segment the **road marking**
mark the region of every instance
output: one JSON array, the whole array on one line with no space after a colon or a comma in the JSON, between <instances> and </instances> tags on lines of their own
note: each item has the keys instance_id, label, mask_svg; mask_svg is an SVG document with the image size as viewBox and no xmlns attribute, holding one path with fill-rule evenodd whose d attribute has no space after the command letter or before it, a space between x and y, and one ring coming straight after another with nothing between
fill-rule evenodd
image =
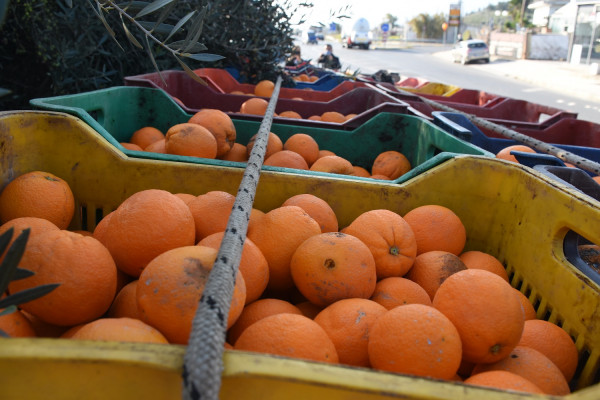
<instances>
[{"instance_id":1,"label":"road marking","mask_svg":"<svg viewBox=\"0 0 600 400\"><path fill-rule=\"evenodd\" d=\"M544 91L546 89L542 88L526 88L528 89L523 89L523 92L528 92L528 93Z\"/></svg>"}]
</instances>

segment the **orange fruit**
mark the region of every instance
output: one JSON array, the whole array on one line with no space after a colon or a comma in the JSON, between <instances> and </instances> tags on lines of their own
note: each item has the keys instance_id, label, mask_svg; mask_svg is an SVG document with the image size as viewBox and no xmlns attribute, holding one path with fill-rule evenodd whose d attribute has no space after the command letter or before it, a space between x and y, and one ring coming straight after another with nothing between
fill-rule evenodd
<instances>
[{"instance_id":1,"label":"orange fruit","mask_svg":"<svg viewBox=\"0 0 600 400\"><path fill-rule=\"evenodd\" d=\"M537 386L546 394L558 396L566 395L570 393L570 389L567 382L559 368L549 359L540 352L532 348L521 346L517 346L505 357L493 363L481 364L477 364L473 370L473 375L489 371L498 370L508 371L523 377Z\"/></svg>"},{"instance_id":2,"label":"orange fruit","mask_svg":"<svg viewBox=\"0 0 600 400\"><path fill-rule=\"evenodd\" d=\"M479 251L468 251L462 253L459 257L463 262L467 268L483 269L496 274L502 278L509 283L508 275L502 263L498 259L491 255L487 253Z\"/></svg>"},{"instance_id":3,"label":"orange fruit","mask_svg":"<svg viewBox=\"0 0 600 400\"><path fill-rule=\"evenodd\" d=\"M288 302L283 300L272 298L264 298L251 302L245 306L235 324L234 323L227 332L227 341L235 344L237 340L244 330L249 326L263 318L277 314L286 313L302 315L300 309Z\"/></svg>"},{"instance_id":4,"label":"orange fruit","mask_svg":"<svg viewBox=\"0 0 600 400\"><path fill-rule=\"evenodd\" d=\"M190 209L183 200L165 190L147 189L136 193L124 200L109 218L102 235L94 235L108 248L116 263L118 268L132 277L138 277L146 264L160 254L173 248L195 244L195 231L194 218Z\"/></svg>"},{"instance_id":5,"label":"orange fruit","mask_svg":"<svg viewBox=\"0 0 600 400\"><path fill-rule=\"evenodd\" d=\"M19 310L29 321L35 332L35 337L39 337L58 338L71 327L59 326L42 321L41 319L23 310Z\"/></svg>"},{"instance_id":6,"label":"orange fruit","mask_svg":"<svg viewBox=\"0 0 600 400\"><path fill-rule=\"evenodd\" d=\"M309 76L309 80L310 82L314 82L318 80L319 78L319 77L315 75L313 76Z\"/></svg>"},{"instance_id":7,"label":"orange fruit","mask_svg":"<svg viewBox=\"0 0 600 400\"><path fill-rule=\"evenodd\" d=\"M269 280L269 269L267 261L259 248L248 238L246 237L242 250L239 266L239 270L244 277L246 288L246 299L245 304L248 304L256 300L262 295L266 288ZM207 246L219 250L224 236L225 232L217 232L203 238L198 244L200 246Z\"/></svg>"},{"instance_id":8,"label":"orange fruit","mask_svg":"<svg viewBox=\"0 0 600 400\"><path fill-rule=\"evenodd\" d=\"M72 339L129 342L134 342L153 343L168 344L167 340L158 330L147 324L137 319L123 317L121 318L101 318L83 325L70 337Z\"/></svg>"},{"instance_id":9,"label":"orange fruit","mask_svg":"<svg viewBox=\"0 0 600 400\"><path fill-rule=\"evenodd\" d=\"M337 155L333 152L329 150L319 150L319 154L317 159L327 156L334 156Z\"/></svg>"},{"instance_id":10,"label":"orange fruit","mask_svg":"<svg viewBox=\"0 0 600 400\"><path fill-rule=\"evenodd\" d=\"M8 314L0 315L0 333L4 333L10 337L35 337L36 333L30 320L18 309ZM1 313L4 309L0 309Z\"/></svg>"},{"instance_id":11,"label":"orange fruit","mask_svg":"<svg viewBox=\"0 0 600 400\"><path fill-rule=\"evenodd\" d=\"M50 173L41 171L33 171L21 175L8 183L0 194L0 222L5 223L10 220L21 217L35 217L47 219L61 229L66 229L69 225L75 212L74 196L68 183L59 177Z\"/></svg>"},{"instance_id":12,"label":"orange fruit","mask_svg":"<svg viewBox=\"0 0 600 400\"><path fill-rule=\"evenodd\" d=\"M299 74L296 78L301 81L308 82L310 79L308 75L304 73L303 74Z\"/></svg>"},{"instance_id":13,"label":"orange fruit","mask_svg":"<svg viewBox=\"0 0 600 400\"><path fill-rule=\"evenodd\" d=\"M317 159L319 155L319 146L315 139L309 135L302 133L297 133L290 136L285 142L283 146L283 150L290 150L295 152L301 155L309 166L313 164Z\"/></svg>"},{"instance_id":14,"label":"orange fruit","mask_svg":"<svg viewBox=\"0 0 600 400\"><path fill-rule=\"evenodd\" d=\"M193 200L197 197L193 195L186 193L175 193L175 196L179 197L182 200L187 204L192 200Z\"/></svg>"},{"instance_id":15,"label":"orange fruit","mask_svg":"<svg viewBox=\"0 0 600 400\"><path fill-rule=\"evenodd\" d=\"M274 209L268 212L249 227L247 237L258 246L267 260L269 267L269 279L268 288L276 290L286 290L294 286L290 270L290 262L294 253L300 244L310 237L321 233L319 224L301 208L296 206L286 206Z\"/></svg>"},{"instance_id":16,"label":"orange fruit","mask_svg":"<svg viewBox=\"0 0 600 400\"><path fill-rule=\"evenodd\" d=\"M120 318L125 317L130 318L141 319L141 315L139 312L137 304L137 290L138 280L134 280L125 285L117 294L112 304L107 313L107 317L112 318Z\"/></svg>"},{"instance_id":17,"label":"orange fruit","mask_svg":"<svg viewBox=\"0 0 600 400\"><path fill-rule=\"evenodd\" d=\"M273 82L269 80L262 80L256 84L254 88L254 94L258 96L265 97L271 97L273 91L275 86L274 82Z\"/></svg>"},{"instance_id":18,"label":"orange fruit","mask_svg":"<svg viewBox=\"0 0 600 400\"><path fill-rule=\"evenodd\" d=\"M408 172L411 168L410 161L401 152L391 150L390 151L386 151L379 154L374 161L371 171L373 175L382 175L387 176L390 180L394 180Z\"/></svg>"},{"instance_id":19,"label":"orange fruit","mask_svg":"<svg viewBox=\"0 0 600 400\"><path fill-rule=\"evenodd\" d=\"M321 121L321 116L319 115L313 115L307 118L309 120Z\"/></svg>"},{"instance_id":20,"label":"orange fruit","mask_svg":"<svg viewBox=\"0 0 600 400\"><path fill-rule=\"evenodd\" d=\"M432 306L432 302L427 292L419 285L415 282L403 277L388 277L377 282L374 292L370 299L385 307L388 310L402 305L411 304L420 304Z\"/></svg>"},{"instance_id":21,"label":"orange fruit","mask_svg":"<svg viewBox=\"0 0 600 400\"><path fill-rule=\"evenodd\" d=\"M301 311L303 315L309 318L314 319L315 316L324 308L314 304L309 301L303 301L294 305Z\"/></svg>"},{"instance_id":22,"label":"orange fruit","mask_svg":"<svg viewBox=\"0 0 600 400\"><path fill-rule=\"evenodd\" d=\"M271 155L265 160L263 165L268 166L273 166L277 167L298 169L305 170L309 169L308 165L303 157L299 154L289 150L282 150Z\"/></svg>"},{"instance_id":23,"label":"orange fruit","mask_svg":"<svg viewBox=\"0 0 600 400\"><path fill-rule=\"evenodd\" d=\"M164 139L165 135L158 129L154 127L149 126L138 129L134 132L130 138L129 143L137 145L141 148L144 149L154 142Z\"/></svg>"},{"instance_id":24,"label":"orange fruit","mask_svg":"<svg viewBox=\"0 0 600 400\"><path fill-rule=\"evenodd\" d=\"M214 233L225 231L231 211L235 202L235 196L225 191L211 191L204 194L197 196L196 199L189 201L188 206L195 223L195 243Z\"/></svg>"},{"instance_id":25,"label":"orange fruit","mask_svg":"<svg viewBox=\"0 0 600 400\"><path fill-rule=\"evenodd\" d=\"M452 274L439 287L433 299L433 306L439 310L451 320L459 332L463 345L463 356L464 360L475 363L493 363L508 356L513 348L518 344L523 330L524 322L524 316L521 305L511 286L501 278L491 272L475 269L468 269Z\"/></svg>"},{"instance_id":26,"label":"orange fruit","mask_svg":"<svg viewBox=\"0 0 600 400\"><path fill-rule=\"evenodd\" d=\"M144 151L144 149L138 145L136 144L124 142L119 143L126 149L128 150L139 151Z\"/></svg>"},{"instance_id":27,"label":"orange fruit","mask_svg":"<svg viewBox=\"0 0 600 400\"><path fill-rule=\"evenodd\" d=\"M12 245L16 239L25 229L30 229L28 241L32 236L53 230L60 230L57 226L51 222L45 219L36 217L19 217L10 220L0 226L0 236L13 227L13 234L8 244L7 249ZM0 264L4 258L6 253L0 255Z\"/></svg>"},{"instance_id":28,"label":"orange fruit","mask_svg":"<svg viewBox=\"0 0 600 400\"><path fill-rule=\"evenodd\" d=\"M466 241L466 230L461 220L453 211L446 207L439 205L424 205L415 208L407 213L404 218L411 227L415 236L417 243L417 254L421 254L427 252L435 250L447 251L458 256L463 251Z\"/></svg>"},{"instance_id":29,"label":"orange fruit","mask_svg":"<svg viewBox=\"0 0 600 400\"><path fill-rule=\"evenodd\" d=\"M164 138L152 143L146 147L145 146L144 151L149 152L157 153L166 154L166 138L165 140Z\"/></svg>"},{"instance_id":30,"label":"orange fruit","mask_svg":"<svg viewBox=\"0 0 600 400\"><path fill-rule=\"evenodd\" d=\"M521 376L511 372L500 370L493 371L488 371L473 375L463 381L465 384L479 386L496 388L497 389L515 391L529 393L536 393L543 394L544 392L537 386L527 379Z\"/></svg>"},{"instance_id":31,"label":"orange fruit","mask_svg":"<svg viewBox=\"0 0 600 400\"><path fill-rule=\"evenodd\" d=\"M328 111L321 114L321 121L328 122L338 123L342 123L346 120L344 115L338 112L334 111Z\"/></svg>"},{"instance_id":32,"label":"orange fruit","mask_svg":"<svg viewBox=\"0 0 600 400\"><path fill-rule=\"evenodd\" d=\"M288 198L281 206L297 206L301 208L319 224L322 233L331 232L337 232L339 227L336 214L326 201L312 194L300 194Z\"/></svg>"},{"instance_id":33,"label":"orange fruit","mask_svg":"<svg viewBox=\"0 0 600 400\"><path fill-rule=\"evenodd\" d=\"M440 286L449 276L460 271L467 269L463 262L455 255L451 253L443 251L431 251L426 253L420 254L416 257L412 267L404 277L415 282L423 288L428 294L432 301Z\"/></svg>"},{"instance_id":34,"label":"orange fruit","mask_svg":"<svg viewBox=\"0 0 600 400\"><path fill-rule=\"evenodd\" d=\"M550 322L544 320L535 319L525 321L524 329L520 341L518 345L532 348L539 351L551 360L561 371L568 382L574 377L578 362L578 350L570 336L564 329Z\"/></svg>"},{"instance_id":35,"label":"orange fruit","mask_svg":"<svg viewBox=\"0 0 600 400\"><path fill-rule=\"evenodd\" d=\"M298 113L294 111L288 110L289 111L284 111L280 113L279 112L279 117L289 118L298 119L302 119L302 116Z\"/></svg>"},{"instance_id":36,"label":"orange fruit","mask_svg":"<svg viewBox=\"0 0 600 400\"><path fill-rule=\"evenodd\" d=\"M513 151L524 152L535 153L535 150L528 146L522 145L514 145L503 148L496 154L496 158L497 158L518 163L516 157L510 154L512 150Z\"/></svg>"},{"instance_id":37,"label":"orange fruit","mask_svg":"<svg viewBox=\"0 0 600 400\"><path fill-rule=\"evenodd\" d=\"M384 180L391 180L388 176L379 174L375 174L370 176L371 179Z\"/></svg>"},{"instance_id":38,"label":"orange fruit","mask_svg":"<svg viewBox=\"0 0 600 400\"><path fill-rule=\"evenodd\" d=\"M166 135L165 150L167 154L172 154L186 156L206 158L212 159L216 158L218 149L217 144L217 140L213 134L206 128L200 125L193 123L183 123L172 126L167 132Z\"/></svg>"},{"instance_id":39,"label":"orange fruit","mask_svg":"<svg viewBox=\"0 0 600 400\"><path fill-rule=\"evenodd\" d=\"M238 90L234 90L228 93L231 93L229 94L238 95L242 95L246 94L242 91Z\"/></svg>"},{"instance_id":40,"label":"orange fruit","mask_svg":"<svg viewBox=\"0 0 600 400\"><path fill-rule=\"evenodd\" d=\"M240 108L240 113L244 114L259 115L264 115L266 111L268 105L267 101L261 98L253 97L243 102Z\"/></svg>"},{"instance_id":41,"label":"orange fruit","mask_svg":"<svg viewBox=\"0 0 600 400\"><path fill-rule=\"evenodd\" d=\"M334 343L340 363L355 366L370 367L368 349L369 333L375 322L379 317L387 312L386 308L368 299L357 298L341 299L331 304L318 313L314 319L325 331Z\"/></svg>"},{"instance_id":42,"label":"orange fruit","mask_svg":"<svg viewBox=\"0 0 600 400\"><path fill-rule=\"evenodd\" d=\"M341 157L333 155L334 156L326 156L318 158L311 166L309 170L314 171L348 175L351 175L354 171L352 164L347 160Z\"/></svg>"},{"instance_id":43,"label":"orange fruit","mask_svg":"<svg viewBox=\"0 0 600 400\"><path fill-rule=\"evenodd\" d=\"M106 235L107 228L110 220L114 214L114 210L104 216L98 223L93 231L93 235L92 236L104 244L104 238Z\"/></svg>"},{"instance_id":44,"label":"orange fruit","mask_svg":"<svg viewBox=\"0 0 600 400\"><path fill-rule=\"evenodd\" d=\"M246 162L248 159L247 149L246 146L239 143L234 143L231 149L225 154L217 158L225 161Z\"/></svg>"},{"instance_id":45,"label":"orange fruit","mask_svg":"<svg viewBox=\"0 0 600 400\"><path fill-rule=\"evenodd\" d=\"M272 132L270 132L268 138L266 151L264 156L264 160L266 160L272 155L279 151L283 150L283 144L279 136ZM247 154L249 158L254 145L257 138L257 133L250 138L250 139L246 147L247 149Z\"/></svg>"},{"instance_id":46,"label":"orange fruit","mask_svg":"<svg viewBox=\"0 0 600 400\"><path fill-rule=\"evenodd\" d=\"M358 166L354 165L356 166L353 166L353 173L351 174L352 176L367 177L371 177L371 175L369 172L369 171L362 167Z\"/></svg>"},{"instance_id":47,"label":"orange fruit","mask_svg":"<svg viewBox=\"0 0 600 400\"><path fill-rule=\"evenodd\" d=\"M391 309L377 319L369 333L368 352L372 367L376 369L400 373L443 379L450 379L455 376L460 365L462 350L461 339L457 330L449 319L433 307L419 304L408 304Z\"/></svg>"},{"instance_id":48,"label":"orange fruit","mask_svg":"<svg viewBox=\"0 0 600 400\"><path fill-rule=\"evenodd\" d=\"M291 259L290 268L292 279L298 289L307 300L319 306L326 306L339 300L353 297L369 299L373 293L376 282L376 270L375 261L368 247L360 240L353 236L338 232L318 234L307 239L297 247Z\"/></svg>"},{"instance_id":49,"label":"orange fruit","mask_svg":"<svg viewBox=\"0 0 600 400\"><path fill-rule=\"evenodd\" d=\"M192 322L209 275L217 255L218 251L212 248L203 246L184 246L164 252L151 261L140 275L137 291L137 302L139 311L142 316L142 320L157 329L168 339L169 343L187 344L192 327ZM246 291L245 284L242 274L238 272L227 319L227 328L231 327L235 322L241 313L245 303Z\"/></svg>"},{"instance_id":50,"label":"orange fruit","mask_svg":"<svg viewBox=\"0 0 600 400\"><path fill-rule=\"evenodd\" d=\"M344 233L357 237L369 248L375 260L377 271L377 279L381 279L394 276L403 276L411 269L417 253L417 244L411 228L405 220L398 214L390 210L381 209L364 212L360 215L348 226L344 229Z\"/></svg>"},{"instance_id":51,"label":"orange fruit","mask_svg":"<svg viewBox=\"0 0 600 400\"><path fill-rule=\"evenodd\" d=\"M21 280L12 281L9 285L10 294L45 284L61 284L57 288L40 298L23 304L21 308L48 323L61 326L70 326L91 321L103 315L109 308L116 294L117 270L109 251L95 238L63 230L50 230L30 238L20 263L19 267L32 271L34 275Z\"/></svg>"},{"instance_id":52,"label":"orange fruit","mask_svg":"<svg viewBox=\"0 0 600 400\"><path fill-rule=\"evenodd\" d=\"M240 350L272 354L289 357L331 363L338 363L338 356L334 344L321 326L312 320L302 315L282 313L269 316L261 319L246 328L239 337L234 346L235 350Z\"/></svg>"},{"instance_id":53,"label":"orange fruit","mask_svg":"<svg viewBox=\"0 0 600 400\"><path fill-rule=\"evenodd\" d=\"M257 223L265 214L264 212L258 209L252 208L249 219L247 231L251 231L249 230L252 229L253 225Z\"/></svg>"},{"instance_id":54,"label":"orange fruit","mask_svg":"<svg viewBox=\"0 0 600 400\"><path fill-rule=\"evenodd\" d=\"M536 319L537 319L537 315L532 303L529 300L527 296L526 296L521 292L517 289L515 289L516 294L523 308L525 317L525 320Z\"/></svg>"},{"instance_id":55,"label":"orange fruit","mask_svg":"<svg viewBox=\"0 0 600 400\"><path fill-rule=\"evenodd\" d=\"M225 112L217 109L211 109L205 108L195 113L188 121L190 123L198 124L206 128L215 137L217 144L217 157L221 157L231 150L232 147L236 140L236 129L232 120Z\"/></svg>"}]
</instances>

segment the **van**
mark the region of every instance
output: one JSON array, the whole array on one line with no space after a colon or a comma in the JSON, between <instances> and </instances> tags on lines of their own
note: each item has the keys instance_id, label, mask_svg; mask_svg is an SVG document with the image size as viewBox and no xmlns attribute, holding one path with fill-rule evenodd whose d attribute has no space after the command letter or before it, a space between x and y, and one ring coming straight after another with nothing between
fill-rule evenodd
<instances>
[{"instance_id":1,"label":"van","mask_svg":"<svg viewBox=\"0 0 600 400\"><path fill-rule=\"evenodd\" d=\"M359 18L351 25L343 30L342 35L342 45L348 48L358 47L366 49L369 49L372 41L372 34L370 30L370 26L368 20L364 18Z\"/></svg>"}]
</instances>

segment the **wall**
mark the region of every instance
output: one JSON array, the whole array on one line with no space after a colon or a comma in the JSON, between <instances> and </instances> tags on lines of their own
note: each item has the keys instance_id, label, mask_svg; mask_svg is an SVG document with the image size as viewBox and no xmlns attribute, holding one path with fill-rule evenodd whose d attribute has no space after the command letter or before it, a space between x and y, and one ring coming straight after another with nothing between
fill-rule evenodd
<instances>
[{"instance_id":1,"label":"wall","mask_svg":"<svg viewBox=\"0 0 600 400\"><path fill-rule=\"evenodd\" d=\"M490 55L500 57L505 57L517 59L525 58L527 43L527 35L520 33L513 33L491 32L490 35L489 47L490 51Z\"/></svg>"},{"instance_id":2,"label":"wall","mask_svg":"<svg viewBox=\"0 0 600 400\"><path fill-rule=\"evenodd\" d=\"M556 34L539 34L535 35L529 35L529 38L527 48L527 59L546 60L566 60L568 55L569 39L568 35Z\"/></svg>"}]
</instances>

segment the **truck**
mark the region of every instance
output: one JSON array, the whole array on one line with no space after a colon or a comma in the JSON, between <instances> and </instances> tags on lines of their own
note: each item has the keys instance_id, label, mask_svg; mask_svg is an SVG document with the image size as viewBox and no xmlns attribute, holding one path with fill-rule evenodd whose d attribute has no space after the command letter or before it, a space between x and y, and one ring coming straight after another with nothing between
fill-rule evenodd
<instances>
[{"instance_id":1,"label":"truck","mask_svg":"<svg viewBox=\"0 0 600 400\"><path fill-rule=\"evenodd\" d=\"M366 18L359 18L342 28L342 45L348 48L359 47L365 49L369 49L372 41L372 33L370 30L370 24Z\"/></svg>"}]
</instances>

